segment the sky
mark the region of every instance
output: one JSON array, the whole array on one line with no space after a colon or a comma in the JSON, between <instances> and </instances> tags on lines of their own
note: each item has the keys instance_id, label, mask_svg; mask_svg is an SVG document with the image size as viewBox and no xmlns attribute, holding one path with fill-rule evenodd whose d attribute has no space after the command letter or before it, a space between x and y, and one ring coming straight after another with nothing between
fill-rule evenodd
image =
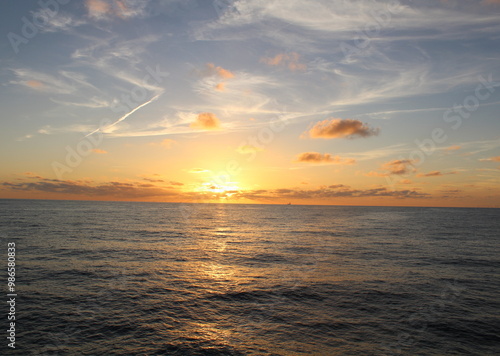
<instances>
[{"instance_id":1,"label":"sky","mask_svg":"<svg viewBox=\"0 0 500 356\"><path fill-rule=\"evenodd\" d=\"M4 1L0 2L0 166L0 198L111 200L128 201L403 206L500 207L500 0L395 1L357 0L88 0Z\"/></svg>"}]
</instances>

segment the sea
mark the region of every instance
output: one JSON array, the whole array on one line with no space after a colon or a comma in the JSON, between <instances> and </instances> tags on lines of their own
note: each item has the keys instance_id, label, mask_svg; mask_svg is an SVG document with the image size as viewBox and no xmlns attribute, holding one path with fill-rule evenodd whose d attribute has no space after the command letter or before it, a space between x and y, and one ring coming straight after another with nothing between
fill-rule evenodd
<instances>
[{"instance_id":1,"label":"sea","mask_svg":"<svg viewBox=\"0 0 500 356\"><path fill-rule=\"evenodd\" d=\"M26 200L0 200L1 270L3 289L0 355L340 355L500 355L500 209L458 208L203 204ZM9 243L15 243L15 348L9 346L9 298L7 267Z\"/></svg>"}]
</instances>

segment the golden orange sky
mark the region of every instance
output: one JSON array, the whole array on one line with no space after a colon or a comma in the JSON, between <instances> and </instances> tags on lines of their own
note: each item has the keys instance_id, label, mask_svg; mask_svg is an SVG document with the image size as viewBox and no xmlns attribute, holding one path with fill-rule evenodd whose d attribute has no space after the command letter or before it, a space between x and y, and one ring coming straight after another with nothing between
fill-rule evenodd
<instances>
[{"instance_id":1,"label":"golden orange sky","mask_svg":"<svg viewBox=\"0 0 500 356\"><path fill-rule=\"evenodd\" d=\"M1 72L0 101L2 107L0 199L57 199L219 203L414 206L500 207L500 124L497 111L500 104L500 52L497 33L500 7L496 1L482 1L476 4L466 1L425 3L320 1L286 3L286 10L262 1L235 2L221 8L209 2L194 2L184 6L155 7L148 1L126 6L121 1L86 1L80 5L68 3L57 16L49 19L28 39L18 18L43 11L30 3L13 4L14 17L3 13L2 29L7 35L8 50L0 53Z\"/></svg>"}]
</instances>

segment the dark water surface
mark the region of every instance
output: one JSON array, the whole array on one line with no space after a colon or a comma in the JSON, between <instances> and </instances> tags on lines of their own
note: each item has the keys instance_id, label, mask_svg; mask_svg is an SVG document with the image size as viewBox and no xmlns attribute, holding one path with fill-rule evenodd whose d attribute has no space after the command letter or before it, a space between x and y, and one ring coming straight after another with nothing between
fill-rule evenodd
<instances>
[{"instance_id":1,"label":"dark water surface","mask_svg":"<svg viewBox=\"0 0 500 356\"><path fill-rule=\"evenodd\" d=\"M189 204L59 201L0 200L0 233L2 244L2 282L6 287L7 242L16 243L16 350L7 348L8 306L4 301L0 355L394 355L500 355L500 209L300 206Z\"/></svg>"}]
</instances>

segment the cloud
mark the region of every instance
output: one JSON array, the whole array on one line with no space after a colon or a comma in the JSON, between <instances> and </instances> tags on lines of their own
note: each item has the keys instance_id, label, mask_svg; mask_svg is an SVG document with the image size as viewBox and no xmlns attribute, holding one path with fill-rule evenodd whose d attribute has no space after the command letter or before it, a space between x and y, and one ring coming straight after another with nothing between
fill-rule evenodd
<instances>
[{"instance_id":1,"label":"cloud","mask_svg":"<svg viewBox=\"0 0 500 356\"><path fill-rule=\"evenodd\" d=\"M87 99L84 101L77 102L69 101L63 101L52 98L49 99L52 101L58 104L68 106L82 107L93 108L109 108L110 106L110 102L98 97L94 97Z\"/></svg>"},{"instance_id":2,"label":"cloud","mask_svg":"<svg viewBox=\"0 0 500 356\"><path fill-rule=\"evenodd\" d=\"M101 40L95 41L89 46L76 49L71 55L75 64L98 70L102 76L109 77L113 82L109 84L119 85L122 90L130 91L136 88L143 88L151 92L152 95L162 93L164 89L160 85L163 81L163 77L167 77L169 73L164 71L164 68L157 65L153 68L144 63L144 54L148 51L148 47L162 38L159 34L148 34L143 36L130 39L117 39L114 37L109 38L105 37ZM154 71L157 73L149 81L144 75L144 69L148 72ZM138 73L138 67L143 68ZM124 82L129 86L123 87Z\"/></svg>"},{"instance_id":3,"label":"cloud","mask_svg":"<svg viewBox=\"0 0 500 356\"><path fill-rule=\"evenodd\" d=\"M166 182L162 179L156 179L148 178L144 178L142 179L148 182L155 183L161 183Z\"/></svg>"},{"instance_id":4,"label":"cloud","mask_svg":"<svg viewBox=\"0 0 500 356\"><path fill-rule=\"evenodd\" d=\"M160 142L160 145L166 148L171 148L175 143L176 145L176 141L172 139L165 139Z\"/></svg>"},{"instance_id":5,"label":"cloud","mask_svg":"<svg viewBox=\"0 0 500 356\"><path fill-rule=\"evenodd\" d=\"M263 57L260 61L270 66L280 66L285 67L292 71L296 71L300 70L301 71L306 70L307 66L300 62L300 55L294 51L290 53L282 53L278 54L274 57Z\"/></svg>"},{"instance_id":6,"label":"cloud","mask_svg":"<svg viewBox=\"0 0 500 356\"><path fill-rule=\"evenodd\" d=\"M241 154L246 154L259 152L264 151L264 149L260 147L257 147L252 145L248 145L244 144L246 145L240 145L237 149L236 151Z\"/></svg>"},{"instance_id":7,"label":"cloud","mask_svg":"<svg viewBox=\"0 0 500 356\"><path fill-rule=\"evenodd\" d=\"M22 173L29 178L34 179L42 179L44 178L40 176L35 174L36 173L30 172L24 172L26 173Z\"/></svg>"},{"instance_id":8,"label":"cloud","mask_svg":"<svg viewBox=\"0 0 500 356\"><path fill-rule=\"evenodd\" d=\"M143 180L152 183L166 183L172 186L183 186L184 184L184 183L173 181L168 181L168 182L163 179L156 178L152 178L144 177Z\"/></svg>"},{"instance_id":9,"label":"cloud","mask_svg":"<svg viewBox=\"0 0 500 356\"><path fill-rule=\"evenodd\" d=\"M25 68L16 68L11 70L18 79L9 82L10 84L21 85L29 88L34 89L52 94L72 94L77 90L76 83L69 78L65 77L60 71L57 76L52 75Z\"/></svg>"},{"instance_id":10,"label":"cloud","mask_svg":"<svg viewBox=\"0 0 500 356\"><path fill-rule=\"evenodd\" d=\"M159 142L153 142L149 143L149 145L154 146L160 146L168 149L172 147L173 145L177 143L178 142L172 139L165 139Z\"/></svg>"},{"instance_id":11,"label":"cloud","mask_svg":"<svg viewBox=\"0 0 500 356\"><path fill-rule=\"evenodd\" d=\"M267 201L280 199L284 200L297 199L320 199L343 198L376 197L394 197L399 199L414 198L427 198L429 194L419 192L415 190L389 190L384 187L369 189L354 189L348 186L339 184L339 185L326 186L311 190L294 189L256 190L240 191L233 196L236 198L243 198L253 200Z\"/></svg>"},{"instance_id":12,"label":"cloud","mask_svg":"<svg viewBox=\"0 0 500 356\"><path fill-rule=\"evenodd\" d=\"M463 191L464 190L456 189L442 189L444 190L440 190L440 192L448 194L453 194L462 193Z\"/></svg>"},{"instance_id":13,"label":"cloud","mask_svg":"<svg viewBox=\"0 0 500 356\"><path fill-rule=\"evenodd\" d=\"M500 156L497 156L493 157L483 159L480 159L480 161L487 161L500 162Z\"/></svg>"},{"instance_id":14,"label":"cloud","mask_svg":"<svg viewBox=\"0 0 500 356\"><path fill-rule=\"evenodd\" d=\"M481 3L485 5L500 5L500 0L483 0Z\"/></svg>"},{"instance_id":15,"label":"cloud","mask_svg":"<svg viewBox=\"0 0 500 356\"><path fill-rule=\"evenodd\" d=\"M307 136L307 134L312 138L321 138L325 139L340 138L368 137L378 135L379 129L372 128L358 120L348 119L328 119L316 123L309 131L304 133L303 136Z\"/></svg>"},{"instance_id":16,"label":"cloud","mask_svg":"<svg viewBox=\"0 0 500 356\"><path fill-rule=\"evenodd\" d=\"M416 162L413 160L406 159L402 160L394 160L386 163L382 165L382 169L387 170L389 174L394 175L403 175L416 172L415 171L415 169L410 167Z\"/></svg>"},{"instance_id":17,"label":"cloud","mask_svg":"<svg viewBox=\"0 0 500 356\"><path fill-rule=\"evenodd\" d=\"M92 197L106 197L122 199L132 199L163 196L175 196L179 194L171 188L167 189L151 184L147 184L135 182L118 182L114 181L97 184L90 184L93 182L88 182L42 178L36 181L14 183L10 182L2 182L1 185L8 189L16 191L37 191L42 192L85 196Z\"/></svg>"},{"instance_id":18,"label":"cloud","mask_svg":"<svg viewBox=\"0 0 500 356\"><path fill-rule=\"evenodd\" d=\"M453 145L455 146L451 146L444 149L446 151L452 151L461 149L461 146L457 145Z\"/></svg>"},{"instance_id":19,"label":"cloud","mask_svg":"<svg viewBox=\"0 0 500 356\"><path fill-rule=\"evenodd\" d=\"M212 63L207 63L204 69L200 71L199 72L200 75L204 77L211 76L215 76L221 79L230 79L235 77L235 75L230 71L223 68L219 66L216 66Z\"/></svg>"},{"instance_id":20,"label":"cloud","mask_svg":"<svg viewBox=\"0 0 500 356\"><path fill-rule=\"evenodd\" d=\"M36 80L27 80L25 84L29 87L36 89L41 88L45 85L40 81Z\"/></svg>"},{"instance_id":21,"label":"cloud","mask_svg":"<svg viewBox=\"0 0 500 356\"><path fill-rule=\"evenodd\" d=\"M320 164L337 164L350 165L356 162L354 159L344 159L338 156L331 156L329 153L323 154L315 152L306 152L298 155L295 162L300 162Z\"/></svg>"},{"instance_id":22,"label":"cloud","mask_svg":"<svg viewBox=\"0 0 500 356\"><path fill-rule=\"evenodd\" d=\"M216 130L220 129L220 121L213 113L209 113L205 112L206 113L202 113L198 114L196 121L192 122L190 125L191 128L206 130Z\"/></svg>"},{"instance_id":23,"label":"cloud","mask_svg":"<svg viewBox=\"0 0 500 356\"><path fill-rule=\"evenodd\" d=\"M109 3L102 0L87 0L85 4L88 11L88 15L91 17L96 18L101 18L106 16L107 14L111 12L111 7Z\"/></svg>"},{"instance_id":24,"label":"cloud","mask_svg":"<svg viewBox=\"0 0 500 356\"><path fill-rule=\"evenodd\" d=\"M125 19L145 15L145 8L148 2L146 1L115 0L87 0L85 4L88 12L88 16L97 20L103 20L115 17Z\"/></svg>"},{"instance_id":25,"label":"cloud","mask_svg":"<svg viewBox=\"0 0 500 356\"><path fill-rule=\"evenodd\" d=\"M440 176L453 174L457 174L458 172L455 171L443 173L440 171L430 171L432 172L418 174L417 177L436 177Z\"/></svg>"},{"instance_id":26,"label":"cloud","mask_svg":"<svg viewBox=\"0 0 500 356\"><path fill-rule=\"evenodd\" d=\"M96 148L95 148L91 150L93 152L99 154L107 154L108 152L104 150Z\"/></svg>"},{"instance_id":27,"label":"cloud","mask_svg":"<svg viewBox=\"0 0 500 356\"><path fill-rule=\"evenodd\" d=\"M374 171L370 171L369 173L365 174L366 176L371 177L385 177L389 176L389 173L382 173Z\"/></svg>"},{"instance_id":28,"label":"cloud","mask_svg":"<svg viewBox=\"0 0 500 356\"><path fill-rule=\"evenodd\" d=\"M297 189L249 190L245 191L239 190L233 190L219 194L215 192L182 192L174 187L184 186L181 182L169 181L167 186L159 186L152 183L167 183L161 179L143 178L148 183L134 182L123 182L113 181L94 184L92 181L78 181L51 179L34 176L31 172L26 178L30 181L2 182L0 184L4 189L15 191L55 193L54 194L83 196L91 198L108 198L123 200L129 200L159 197L165 197L171 199L212 199L225 196L234 199L246 199L262 201L271 201L279 199L321 199L375 197L392 197L400 199L415 198L425 198L429 195L415 190L389 190L383 187L368 189L354 189L341 183L309 190Z\"/></svg>"},{"instance_id":29,"label":"cloud","mask_svg":"<svg viewBox=\"0 0 500 356\"><path fill-rule=\"evenodd\" d=\"M206 173L210 172L209 170L201 168L194 168L190 170L189 173L199 174L200 173Z\"/></svg>"},{"instance_id":30,"label":"cloud","mask_svg":"<svg viewBox=\"0 0 500 356\"><path fill-rule=\"evenodd\" d=\"M61 134L73 132L80 133L85 133L90 131L95 127L91 125L72 124L62 127L55 128L48 125L44 126L37 131L40 134L50 135L55 134Z\"/></svg>"},{"instance_id":31,"label":"cloud","mask_svg":"<svg viewBox=\"0 0 500 356\"><path fill-rule=\"evenodd\" d=\"M325 90L315 99L330 112L338 110L339 106L363 106L368 103L379 103L396 98L407 98L446 93L452 88L477 85L477 78L491 65L489 57L480 58L475 50L464 53L457 47L450 59L454 66L444 65L434 50L438 43L460 39L495 38L500 28L496 14L465 5L458 8L444 7L438 2L396 1L392 2L365 0L354 1L338 0L318 0L307 2L299 0L258 0L254 1L232 1L225 11L213 21L205 23L192 33L197 40L221 42L257 40L269 47L288 48L314 59L307 63L308 75L315 79L308 88L323 80ZM261 60L273 66L286 66L286 53L272 53ZM374 26L378 29L374 30L359 31L366 26ZM290 87L290 78L284 85ZM464 4L473 2L459 1Z\"/></svg>"},{"instance_id":32,"label":"cloud","mask_svg":"<svg viewBox=\"0 0 500 356\"><path fill-rule=\"evenodd\" d=\"M230 71L219 66L216 66L212 63L207 63L203 69L196 71L198 75L205 79L202 80L199 85L205 86L208 85L218 91L225 91L226 80L235 78L234 73Z\"/></svg>"},{"instance_id":33,"label":"cloud","mask_svg":"<svg viewBox=\"0 0 500 356\"><path fill-rule=\"evenodd\" d=\"M85 20L75 18L68 14L59 11L56 16L47 16L46 10L43 8L33 13L33 18L44 18L44 24L39 28L43 32L54 32L67 31L79 26L87 24Z\"/></svg>"}]
</instances>

